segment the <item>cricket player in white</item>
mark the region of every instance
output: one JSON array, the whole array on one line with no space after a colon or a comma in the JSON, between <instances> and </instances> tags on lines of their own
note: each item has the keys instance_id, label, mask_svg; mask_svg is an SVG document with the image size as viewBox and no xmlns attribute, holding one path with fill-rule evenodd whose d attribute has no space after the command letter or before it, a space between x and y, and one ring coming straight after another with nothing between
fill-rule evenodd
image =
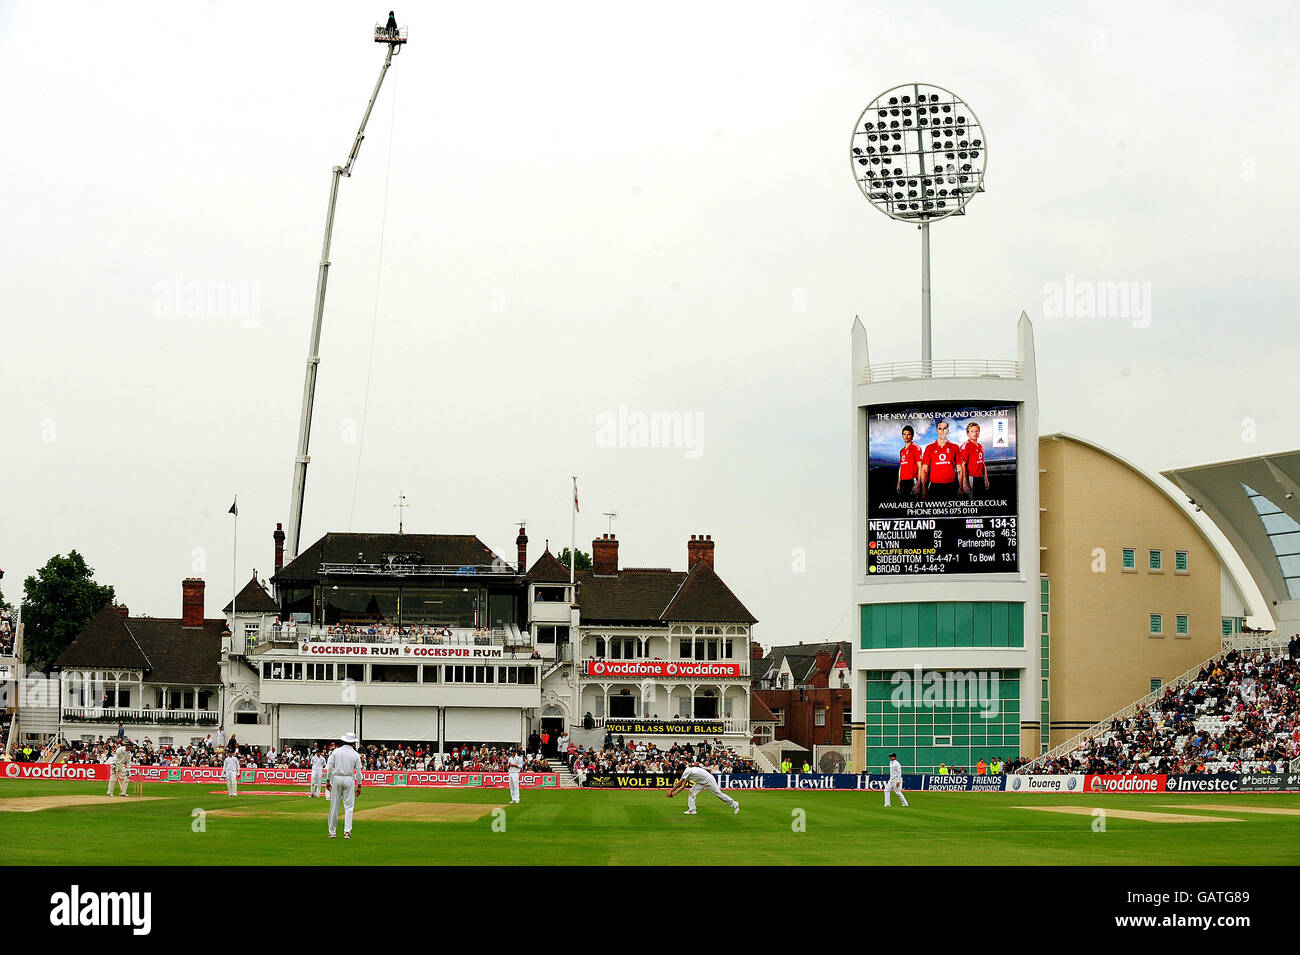
<instances>
[{"instance_id":1,"label":"cricket player in white","mask_svg":"<svg viewBox=\"0 0 1300 955\"><path fill-rule=\"evenodd\" d=\"M895 753L890 753L889 776L885 790L885 807L890 807L891 792L897 792L903 806L907 807L908 803L903 792L903 779L902 768L896 757Z\"/></svg>"},{"instance_id":2,"label":"cricket player in white","mask_svg":"<svg viewBox=\"0 0 1300 955\"><path fill-rule=\"evenodd\" d=\"M507 760L508 776L512 804L520 804L520 774L524 765L524 759L521 750L515 749Z\"/></svg>"},{"instance_id":3,"label":"cricket player in white","mask_svg":"<svg viewBox=\"0 0 1300 955\"><path fill-rule=\"evenodd\" d=\"M351 839L354 800L361 781L362 760L352 745L358 741L355 733L346 733L341 738L342 745L332 751L327 761L325 772L330 794L330 807L328 819L329 838L336 838L339 805L342 803L344 811L344 839Z\"/></svg>"},{"instance_id":4,"label":"cricket player in white","mask_svg":"<svg viewBox=\"0 0 1300 955\"><path fill-rule=\"evenodd\" d=\"M107 795L112 797L115 779L120 785L120 796L126 796L128 787L133 746L132 742L127 741L119 745L114 753L112 765L111 764Z\"/></svg>"},{"instance_id":5,"label":"cricket player in white","mask_svg":"<svg viewBox=\"0 0 1300 955\"><path fill-rule=\"evenodd\" d=\"M731 806L734 814L738 814L740 808L738 803L721 789L712 773L705 769L697 763L693 763L684 769L668 795L670 799L688 786L692 786L688 799L688 807L683 814L697 814L695 803L696 797L701 790L708 791Z\"/></svg>"},{"instance_id":6,"label":"cricket player in white","mask_svg":"<svg viewBox=\"0 0 1300 955\"><path fill-rule=\"evenodd\" d=\"M232 797L237 796L237 785L240 768L238 759L233 751L229 751L223 763L223 776L226 781L228 789L228 795Z\"/></svg>"},{"instance_id":7,"label":"cricket player in white","mask_svg":"<svg viewBox=\"0 0 1300 955\"><path fill-rule=\"evenodd\" d=\"M323 796L323 774L327 762L318 749L312 756L310 765L311 769L309 798L313 798Z\"/></svg>"}]
</instances>

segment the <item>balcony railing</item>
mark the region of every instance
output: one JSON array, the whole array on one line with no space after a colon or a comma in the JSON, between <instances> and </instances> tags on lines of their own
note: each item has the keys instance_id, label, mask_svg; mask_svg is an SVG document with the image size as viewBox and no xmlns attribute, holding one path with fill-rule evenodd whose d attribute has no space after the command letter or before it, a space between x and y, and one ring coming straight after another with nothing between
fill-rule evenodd
<instances>
[{"instance_id":1,"label":"balcony railing","mask_svg":"<svg viewBox=\"0 0 1300 955\"><path fill-rule=\"evenodd\" d=\"M258 635L257 641L249 640L250 651L259 646L283 646L301 643L358 643L391 645L482 646L527 647L531 651L533 645L530 634L519 630L458 628L377 626L373 627L344 626L322 627L300 624L274 625Z\"/></svg>"},{"instance_id":2,"label":"balcony railing","mask_svg":"<svg viewBox=\"0 0 1300 955\"><path fill-rule=\"evenodd\" d=\"M1023 362L1007 360L951 359L947 360L915 361L875 364L865 367L863 382L868 383L905 379L940 378L970 378L1023 379Z\"/></svg>"},{"instance_id":3,"label":"balcony railing","mask_svg":"<svg viewBox=\"0 0 1300 955\"><path fill-rule=\"evenodd\" d=\"M483 576L501 578L520 576L517 568L504 562L497 564L441 565L433 564L406 564L394 562L370 563L321 562L320 571L321 575L349 576L373 576L396 577L421 576Z\"/></svg>"},{"instance_id":4,"label":"balcony railing","mask_svg":"<svg viewBox=\"0 0 1300 955\"><path fill-rule=\"evenodd\" d=\"M190 726L214 726L218 724L219 712L215 710L82 707L65 707L62 711L62 720L67 723L136 724Z\"/></svg>"}]
</instances>

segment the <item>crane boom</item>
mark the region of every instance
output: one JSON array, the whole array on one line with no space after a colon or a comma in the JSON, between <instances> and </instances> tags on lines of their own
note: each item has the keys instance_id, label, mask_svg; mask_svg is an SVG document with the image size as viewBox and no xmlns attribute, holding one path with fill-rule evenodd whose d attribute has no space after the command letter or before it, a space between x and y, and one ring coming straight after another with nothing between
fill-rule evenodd
<instances>
[{"instance_id":1,"label":"crane boom","mask_svg":"<svg viewBox=\"0 0 1300 955\"><path fill-rule=\"evenodd\" d=\"M314 310L305 375L303 397L291 495L291 505L284 563L290 563L299 553L307 465L311 459L308 452L316 383L324 305L330 265L330 251L340 179L350 175L363 141L366 127L395 52L406 42L404 29L399 39L395 34L382 36L376 28L376 42L388 43L387 54L345 165L333 167L329 199L314 304Z\"/></svg>"}]
</instances>

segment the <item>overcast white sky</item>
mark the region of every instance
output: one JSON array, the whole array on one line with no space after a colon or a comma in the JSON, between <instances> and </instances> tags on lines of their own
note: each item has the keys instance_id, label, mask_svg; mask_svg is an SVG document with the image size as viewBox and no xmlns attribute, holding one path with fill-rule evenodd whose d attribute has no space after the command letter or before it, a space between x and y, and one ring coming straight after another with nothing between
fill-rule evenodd
<instances>
[{"instance_id":1,"label":"overcast white sky","mask_svg":"<svg viewBox=\"0 0 1300 955\"><path fill-rule=\"evenodd\" d=\"M991 147L985 195L933 230L935 357L1015 358L1014 323L1023 308L1036 323L1043 432L1069 430L1122 454L1149 471L1295 447L1297 198L1297 6L1220 4L777 4L422 4L397 9L412 39L389 73L352 178L341 183L306 500L303 546L328 530L395 530L398 491L408 494L408 531L476 534L505 557L513 554L514 522L527 519L532 555L569 543L569 475L579 474L583 549L615 510L623 565L684 567L690 533L714 535L718 570L759 619L763 644L850 637L850 324L861 314L875 362L918 358L918 234L872 209L854 186L846 153L855 119L875 94L913 79L954 88L978 112ZM44 4L0 3L0 437L0 588L16 602L23 579L52 555L77 548L134 612L178 616L181 577L205 576L211 617L231 596L231 497L240 495L239 578L272 569L271 530L287 516L306 347L331 167L344 161L384 55L369 33L387 10L346 3L254 3ZM1043 316L1047 287L1073 280L1150 283L1151 320ZM597 417L620 409L701 415L700 451L600 447ZM184 312L189 284L246 294L243 307ZM363 452L357 460L372 327L375 347Z\"/></svg>"}]
</instances>

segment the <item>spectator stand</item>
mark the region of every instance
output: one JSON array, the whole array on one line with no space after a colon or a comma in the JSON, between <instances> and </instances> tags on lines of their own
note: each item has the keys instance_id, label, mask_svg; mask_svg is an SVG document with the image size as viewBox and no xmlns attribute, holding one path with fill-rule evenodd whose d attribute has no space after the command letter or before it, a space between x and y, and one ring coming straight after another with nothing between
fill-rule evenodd
<instances>
[{"instance_id":1,"label":"spectator stand","mask_svg":"<svg viewBox=\"0 0 1300 955\"><path fill-rule=\"evenodd\" d=\"M1283 770L1300 765L1300 665L1286 654L1287 639L1275 634L1263 637L1253 635L1229 638L1224 650L1115 714L1033 760L1015 768L1020 772L1226 772Z\"/></svg>"}]
</instances>

